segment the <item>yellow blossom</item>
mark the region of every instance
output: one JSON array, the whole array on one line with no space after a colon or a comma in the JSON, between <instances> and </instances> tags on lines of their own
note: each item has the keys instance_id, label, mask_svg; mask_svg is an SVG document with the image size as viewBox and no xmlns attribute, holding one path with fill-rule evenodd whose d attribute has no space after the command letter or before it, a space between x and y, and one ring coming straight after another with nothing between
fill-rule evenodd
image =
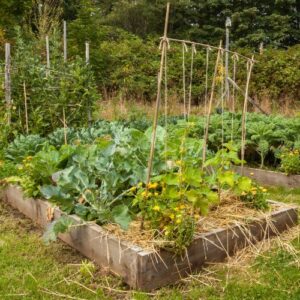
<instances>
[{"instance_id":1,"label":"yellow blossom","mask_svg":"<svg viewBox=\"0 0 300 300\"><path fill-rule=\"evenodd\" d=\"M159 195L158 191L157 193L156 191L154 194L155 197L158 197Z\"/></svg>"},{"instance_id":2,"label":"yellow blossom","mask_svg":"<svg viewBox=\"0 0 300 300\"><path fill-rule=\"evenodd\" d=\"M157 205L156 204L153 208L154 211L160 211L160 207Z\"/></svg>"},{"instance_id":3,"label":"yellow blossom","mask_svg":"<svg viewBox=\"0 0 300 300\"><path fill-rule=\"evenodd\" d=\"M149 189L156 189L158 187L158 183L149 183L148 186Z\"/></svg>"},{"instance_id":4,"label":"yellow blossom","mask_svg":"<svg viewBox=\"0 0 300 300\"><path fill-rule=\"evenodd\" d=\"M183 163L182 162L181 160L178 160L174 163L177 163L175 164L179 166Z\"/></svg>"},{"instance_id":5,"label":"yellow blossom","mask_svg":"<svg viewBox=\"0 0 300 300\"><path fill-rule=\"evenodd\" d=\"M181 224L182 222L182 220L181 219L177 219L176 222L176 224Z\"/></svg>"},{"instance_id":6,"label":"yellow blossom","mask_svg":"<svg viewBox=\"0 0 300 300\"><path fill-rule=\"evenodd\" d=\"M130 188L130 192L135 192L137 188L134 186Z\"/></svg>"},{"instance_id":7,"label":"yellow blossom","mask_svg":"<svg viewBox=\"0 0 300 300\"><path fill-rule=\"evenodd\" d=\"M144 190L141 194L142 198L143 197L147 196L147 192L145 191Z\"/></svg>"},{"instance_id":8,"label":"yellow blossom","mask_svg":"<svg viewBox=\"0 0 300 300\"><path fill-rule=\"evenodd\" d=\"M255 195L258 193L256 191L252 191L252 194Z\"/></svg>"},{"instance_id":9,"label":"yellow blossom","mask_svg":"<svg viewBox=\"0 0 300 300\"><path fill-rule=\"evenodd\" d=\"M169 216L172 221L175 217L176 216L172 213L173 214L169 214L171 215Z\"/></svg>"},{"instance_id":10,"label":"yellow blossom","mask_svg":"<svg viewBox=\"0 0 300 300\"><path fill-rule=\"evenodd\" d=\"M261 191L265 192L269 191L265 188Z\"/></svg>"}]
</instances>

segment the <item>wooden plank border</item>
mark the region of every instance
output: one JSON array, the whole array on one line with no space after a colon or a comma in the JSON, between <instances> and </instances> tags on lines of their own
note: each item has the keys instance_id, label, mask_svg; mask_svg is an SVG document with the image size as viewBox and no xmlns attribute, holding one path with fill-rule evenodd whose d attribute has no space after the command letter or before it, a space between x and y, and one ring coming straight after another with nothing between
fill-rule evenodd
<instances>
[{"instance_id":1,"label":"wooden plank border","mask_svg":"<svg viewBox=\"0 0 300 300\"><path fill-rule=\"evenodd\" d=\"M272 214L266 219L251 222L245 225L238 225L225 229L218 229L209 233L197 235L187 251L187 255L183 257L176 257L170 252L162 250L158 253L144 250L140 247L132 245L108 233L98 225L88 224L76 227L67 233L61 234L59 238L99 265L106 267L113 273L121 277L131 288L147 291L175 282L193 272L199 270L207 263L222 261L240 249L250 244L271 236L276 235L298 223L298 214L297 207L286 207ZM11 186L3 191L3 200L44 228L48 225L47 215L49 208L53 208L52 204L43 200L25 199L20 188ZM54 208L54 219L58 218L63 214L58 208ZM83 222L76 216L70 216L77 225Z\"/></svg>"},{"instance_id":2,"label":"wooden plank border","mask_svg":"<svg viewBox=\"0 0 300 300\"><path fill-rule=\"evenodd\" d=\"M286 175L285 173L267 170L245 167L244 168L243 176L244 175L254 179L260 183L263 184L273 186L271 185L277 186L281 186L291 188L300 188L300 175ZM238 173L242 174L242 172L241 167L237 166L236 165L235 169Z\"/></svg>"}]
</instances>

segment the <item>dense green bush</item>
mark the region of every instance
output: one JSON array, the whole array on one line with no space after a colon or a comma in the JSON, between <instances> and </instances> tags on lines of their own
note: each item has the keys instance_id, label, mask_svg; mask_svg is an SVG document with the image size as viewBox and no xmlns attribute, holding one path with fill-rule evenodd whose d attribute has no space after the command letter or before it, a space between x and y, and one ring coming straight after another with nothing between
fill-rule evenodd
<instances>
[{"instance_id":1,"label":"dense green bush","mask_svg":"<svg viewBox=\"0 0 300 300\"><path fill-rule=\"evenodd\" d=\"M66 123L71 126L81 126L88 123L88 106L93 111L95 103L100 97L97 92L92 71L80 57L76 57L64 64L59 46L58 39L58 35L53 34L50 45L51 69L47 70L42 42L36 38L24 39L20 30L12 54L12 98L13 102L12 111L12 125L15 130L26 133L25 123L24 82L26 86L28 113L29 132L43 134L51 131L62 126L63 122L63 111L65 109Z\"/></svg>"}]
</instances>

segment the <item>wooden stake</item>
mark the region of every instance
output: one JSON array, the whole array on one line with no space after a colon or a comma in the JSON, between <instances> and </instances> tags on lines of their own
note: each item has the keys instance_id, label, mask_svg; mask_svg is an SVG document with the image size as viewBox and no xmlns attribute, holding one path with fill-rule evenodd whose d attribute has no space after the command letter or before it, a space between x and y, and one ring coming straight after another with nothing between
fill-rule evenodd
<instances>
[{"instance_id":1,"label":"wooden stake","mask_svg":"<svg viewBox=\"0 0 300 300\"><path fill-rule=\"evenodd\" d=\"M64 142L66 146L67 144L67 127L65 115L65 110L63 106L63 119L64 133Z\"/></svg>"},{"instance_id":2,"label":"wooden stake","mask_svg":"<svg viewBox=\"0 0 300 300\"><path fill-rule=\"evenodd\" d=\"M169 18L170 7L170 3L167 3L166 15L165 22L164 30L164 34L162 42L162 49L161 53L160 70L158 76L157 96L154 116L152 132L152 136L150 152L148 163L148 167L147 178L146 183L149 184L151 177L153 165L153 161L155 149L156 139L157 126L159 110L161 97L161 90L163 71L164 62L165 58L165 54L167 50L167 43L168 45L167 37Z\"/></svg>"},{"instance_id":3,"label":"wooden stake","mask_svg":"<svg viewBox=\"0 0 300 300\"><path fill-rule=\"evenodd\" d=\"M67 60L67 24L65 20L63 22L63 40L64 56L64 62L68 61Z\"/></svg>"},{"instance_id":4,"label":"wooden stake","mask_svg":"<svg viewBox=\"0 0 300 300\"><path fill-rule=\"evenodd\" d=\"M86 64L88 65L90 62L90 47L89 42L86 42L85 45L85 50Z\"/></svg>"},{"instance_id":5,"label":"wooden stake","mask_svg":"<svg viewBox=\"0 0 300 300\"><path fill-rule=\"evenodd\" d=\"M242 159L241 168L241 172L243 176L244 170L243 171L244 164L245 150L246 130L246 119L247 107L249 95L249 87L251 76L253 66L253 62L254 58L252 55L252 59L248 61L247 70L247 78L245 92L244 103L242 117L242 131L241 150L241 161Z\"/></svg>"},{"instance_id":6,"label":"wooden stake","mask_svg":"<svg viewBox=\"0 0 300 300\"><path fill-rule=\"evenodd\" d=\"M25 119L26 133L28 134L29 132L28 117L27 99L26 85L25 80L23 84L24 94L24 99L25 115Z\"/></svg>"},{"instance_id":7,"label":"wooden stake","mask_svg":"<svg viewBox=\"0 0 300 300\"><path fill-rule=\"evenodd\" d=\"M214 74L212 82L211 93L209 103L205 128L204 139L203 149L202 164L202 169L204 169L204 165L206 158L206 152L208 136L208 133L210 121L210 117L212 108L212 104L214 96L216 81L216 77L217 75L219 62L221 54L222 41L220 41L219 49L217 55L217 57L215 65Z\"/></svg>"},{"instance_id":8,"label":"wooden stake","mask_svg":"<svg viewBox=\"0 0 300 300\"><path fill-rule=\"evenodd\" d=\"M50 74L50 57L49 42L49 38L47 34L46 39L46 48L47 64L47 70L46 75L49 76Z\"/></svg>"},{"instance_id":9,"label":"wooden stake","mask_svg":"<svg viewBox=\"0 0 300 300\"><path fill-rule=\"evenodd\" d=\"M228 76L229 78L229 51L230 43L229 36L230 34L231 20L228 16L225 23L226 30L226 34L225 53L225 93L226 97L227 105L229 105L230 92L229 87Z\"/></svg>"},{"instance_id":10,"label":"wooden stake","mask_svg":"<svg viewBox=\"0 0 300 300\"><path fill-rule=\"evenodd\" d=\"M86 65L88 66L90 62L90 46L89 42L86 42L85 45L85 51ZM91 104L89 99L88 104L88 108L87 106L88 112L88 123L90 127L92 122L92 121Z\"/></svg>"},{"instance_id":11,"label":"wooden stake","mask_svg":"<svg viewBox=\"0 0 300 300\"><path fill-rule=\"evenodd\" d=\"M10 75L11 69L11 56L10 45L9 43L5 43L5 98L7 110L7 122L9 126L11 123L11 103L11 73Z\"/></svg>"}]
</instances>

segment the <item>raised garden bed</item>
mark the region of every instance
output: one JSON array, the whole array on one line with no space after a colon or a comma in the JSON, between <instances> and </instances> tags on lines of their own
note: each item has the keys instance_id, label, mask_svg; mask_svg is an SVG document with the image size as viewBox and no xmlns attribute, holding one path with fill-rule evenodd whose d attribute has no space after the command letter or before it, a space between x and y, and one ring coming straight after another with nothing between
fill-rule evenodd
<instances>
[{"instance_id":1,"label":"raised garden bed","mask_svg":"<svg viewBox=\"0 0 300 300\"><path fill-rule=\"evenodd\" d=\"M279 208L264 218L253 220L243 225L239 224L225 229L220 228L210 232L196 235L193 242L187 251L187 255L183 257L175 257L173 253L163 250L158 252L146 250L138 246L133 245L110 234L101 227L94 224L87 224L73 228L70 232L60 235L59 238L101 266L108 267L111 272L120 276L132 288L147 291L172 283L194 271L200 270L206 263L223 261L227 257L233 254L238 250L250 244L280 233L296 224L298 220L298 212L296 207L288 206L278 206ZM10 186L3 193L3 200L21 212L42 227L46 227L49 223L49 212L54 206L48 202L41 200L25 199L20 188ZM63 214L58 208L54 208L54 219L58 218ZM81 219L76 216L71 216L76 224L82 223Z\"/></svg>"},{"instance_id":2,"label":"raised garden bed","mask_svg":"<svg viewBox=\"0 0 300 300\"><path fill-rule=\"evenodd\" d=\"M281 186L291 188L300 188L300 175L286 175L285 173L260 169L245 167L244 168L243 173L240 166L238 166L234 168L239 174L250 177L250 178L254 179L260 183L264 185L277 186Z\"/></svg>"}]
</instances>

